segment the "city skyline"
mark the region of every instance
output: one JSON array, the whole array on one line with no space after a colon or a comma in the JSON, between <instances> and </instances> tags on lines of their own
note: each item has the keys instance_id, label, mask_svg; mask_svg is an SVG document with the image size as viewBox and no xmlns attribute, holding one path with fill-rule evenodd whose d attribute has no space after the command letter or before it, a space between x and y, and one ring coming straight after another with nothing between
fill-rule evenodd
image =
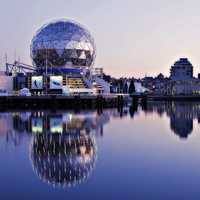
<instances>
[{"instance_id":1,"label":"city skyline","mask_svg":"<svg viewBox=\"0 0 200 200\"><path fill-rule=\"evenodd\" d=\"M169 69L179 57L188 57L194 67L194 76L200 71L200 61L198 39L200 31L198 27L199 23L198 10L200 3L194 1L182 1L178 0L171 2L167 2L155 0L146 2L143 0L139 2L128 0L116 2L112 0L108 2L104 0L100 2L94 2L90 0L84 1L84 4L79 1L68 1L60 0L56 5L54 1L24 1L9 1L2 1L2 5L0 9L0 17L2 28L0 31L1 36L0 61L1 67L4 63L5 59L5 53L7 53L9 62L13 62L14 58L19 59L26 64L31 64L30 51L30 44L35 32L45 23L55 19L65 18L74 20L84 25L93 34L97 48L97 58L95 64L98 67L103 67L106 73L116 77L127 76L141 77L146 76L155 76L160 72L169 77Z\"/></svg>"}]
</instances>

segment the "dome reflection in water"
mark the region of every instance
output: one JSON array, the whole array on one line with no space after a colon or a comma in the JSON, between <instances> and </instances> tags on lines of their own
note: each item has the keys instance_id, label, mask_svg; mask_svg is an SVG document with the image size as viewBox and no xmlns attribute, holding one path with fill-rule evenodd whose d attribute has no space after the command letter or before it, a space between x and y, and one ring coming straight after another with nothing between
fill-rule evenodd
<instances>
[{"instance_id":1,"label":"dome reflection in water","mask_svg":"<svg viewBox=\"0 0 200 200\"><path fill-rule=\"evenodd\" d=\"M55 186L68 186L75 185L82 182L89 176L91 172L94 167L96 158L96 146L94 138L88 135L84 134L72 136L73 135L50 134L52 135L37 135L33 137L31 144L31 149L30 156L33 166L34 170L39 177L44 181Z\"/></svg>"},{"instance_id":2,"label":"dome reflection in water","mask_svg":"<svg viewBox=\"0 0 200 200\"><path fill-rule=\"evenodd\" d=\"M39 176L41 180L54 186L59 186L63 187L68 186L72 186L82 182L89 176L93 169L95 164L97 151L95 136L92 135L92 132L86 130L84 126L85 126L85 119L73 118L70 117L67 121L63 115L54 114L43 116L43 121L41 117L32 117L31 123L32 131L32 137L30 145L30 159L35 173Z\"/></svg>"}]
</instances>

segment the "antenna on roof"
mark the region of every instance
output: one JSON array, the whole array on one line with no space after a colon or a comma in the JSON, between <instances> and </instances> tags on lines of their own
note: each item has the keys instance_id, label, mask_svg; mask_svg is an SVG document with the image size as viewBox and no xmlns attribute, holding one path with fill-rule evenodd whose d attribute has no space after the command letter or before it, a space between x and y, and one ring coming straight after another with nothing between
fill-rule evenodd
<instances>
[{"instance_id":1,"label":"antenna on roof","mask_svg":"<svg viewBox=\"0 0 200 200\"><path fill-rule=\"evenodd\" d=\"M7 59L8 61L7 54L7 53L5 53L5 62L7 65Z\"/></svg>"},{"instance_id":2,"label":"antenna on roof","mask_svg":"<svg viewBox=\"0 0 200 200\"><path fill-rule=\"evenodd\" d=\"M14 50L14 61L16 61L17 54L16 51L16 47Z\"/></svg>"}]
</instances>

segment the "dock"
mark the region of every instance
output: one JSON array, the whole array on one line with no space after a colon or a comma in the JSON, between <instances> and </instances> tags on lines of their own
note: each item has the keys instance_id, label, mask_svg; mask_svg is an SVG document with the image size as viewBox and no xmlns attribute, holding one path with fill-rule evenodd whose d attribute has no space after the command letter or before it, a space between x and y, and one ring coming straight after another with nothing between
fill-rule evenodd
<instances>
[{"instance_id":1,"label":"dock","mask_svg":"<svg viewBox=\"0 0 200 200\"><path fill-rule=\"evenodd\" d=\"M123 106L126 100L127 101L129 96L125 95L76 95L70 96L56 95L45 95L43 96L0 96L0 110L13 109L11 110L20 109L96 109L111 108Z\"/></svg>"}]
</instances>

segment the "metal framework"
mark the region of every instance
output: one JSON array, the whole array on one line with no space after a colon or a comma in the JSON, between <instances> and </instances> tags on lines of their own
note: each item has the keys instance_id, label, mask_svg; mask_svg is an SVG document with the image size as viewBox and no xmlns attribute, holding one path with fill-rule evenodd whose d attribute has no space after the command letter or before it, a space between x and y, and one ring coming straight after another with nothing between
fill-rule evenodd
<instances>
[{"instance_id":1,"label":"metal framework","mask_svg":"<svg viewBox=\"0 0 200 200\"><path fill-rule=\"evenodd\" d=\"M51 66L56 68L63 67L81 67L79 66L89 67L93 66L96 55L96 49L93 37L91 35L88 30L81 25L75 22L63 19L61 20L53 21L41 27L36 33L32 40L31 45L31 57L34 64L38 67L45 67L46 65Z\"/></svg>"},{"instance_id":2,"label":"metal framework","mask_svg":"<svg viewBox=\"0 0 200 200\"><path fill-rule=\"evenodd\" d=\"M5 74L8 76L12 76L13 74L22 73L27 73L28 71L31 72L35 72L36 70L36 68L30 65L29 65L16 61L12 64L8 63L6 63L6 69Z\"/></svg>"}]
</instances>

